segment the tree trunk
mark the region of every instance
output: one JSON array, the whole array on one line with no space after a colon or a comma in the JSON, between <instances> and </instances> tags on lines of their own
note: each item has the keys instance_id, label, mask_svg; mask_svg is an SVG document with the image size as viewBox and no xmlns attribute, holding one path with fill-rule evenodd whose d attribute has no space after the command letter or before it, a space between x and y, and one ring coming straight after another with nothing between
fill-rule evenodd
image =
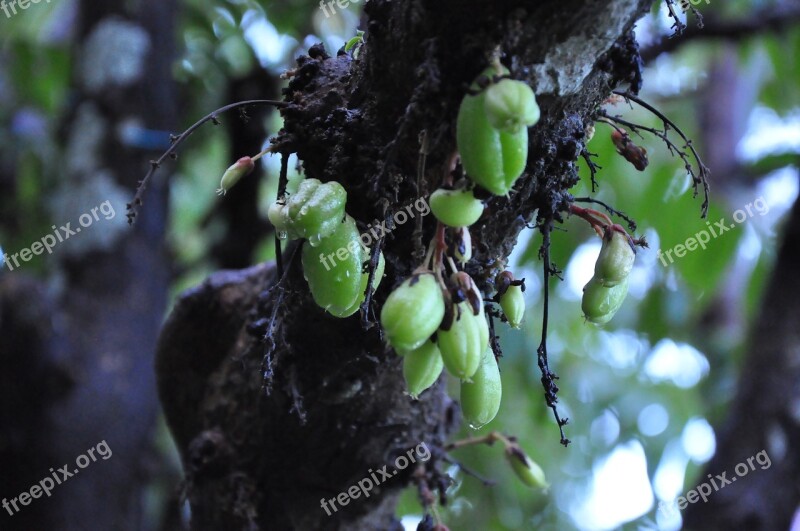
<instances>
[{"instance_id":1,"label":"tree trunk","mask_svg":"<svg viewBox=\"0 0 800 531\"><path fill-rule=\"evenodd\" d=\"M266 266L217 274L181 298L161 334L157 359L160 398L183 459L194 526L198 529L388 529L398 527L393 515L398 493L411 477L435 489L445 481L435 469L445 438L457 427L457 408L446 395L441 381L414 403L405 394L400 360L383 344L378 325L364 329L357 318L338 320L326 315L310 300L295 243L285 251L287 274L279 284L274 270ZM285 126L275 143L281 153L297 152L308 178L340 181L348 191L347 211L365 227L385 219L390 230L384 248L387 275L375 298L378 308L390 290L419 263L419 251L432 235L434 220L425 218L423 239L414 236L414 223L392 223L392 216L436 188L455 145L454 119L467 86L484 68L492 50L499 46L509 59L512 72L535 88L543 118L530 132L528 170L509 197L493 197L472 235L476 260L468 272L485 288L498 261L508 256L527 220L558 219L570 199L567 190L579 180L575 162L583 147L588 117L619 83L637 80L640 62L630 28L650 3L642 0L496 3L412 0L401 1L373 0L364 7L368 18L366 43L357 61L344 53L331 57L319 45L300 58L285 94ZM368 498L355 500L328 515L321 504L423 442L432 450L433 460L406 469L373 490ZM427 169L417 185L417 164L423 131L428 145Z\"/></svg>"},{"instance_id":2,"label":"tree trunk","mask_svg":"<svg viewBox=\"0 0 800 531\"><path fill-rule=\"evenodd\" d=\"M147 134L132 137L119 134L123 127L139 116L144 129L168 131L176 128L176 95L171 73L174 44L175 2L161 0L144 0L133 15L119 2L81 2L80 9L73 112L64 125L64 155L58 164L60 188L52 194L54 224L70 222L76 230L78 217L109 199L115 216L102 218L55 248L49 259L59 261L61 289L57 295L26 276L24 269L4 274L0 286L4 371L0 372L4 427L0 446L4 496L16 496L64 465L70 473L78 469L76 459L104 441L111 453L107 460L95 452L96 460L54 489L48 498L42 495L3 520L3 529L141 529L145 490L153 460L152 440L158 408L152 357L168 290L168 262L161 249L166 217L166 188L163 184L150 190L149 215L132 231L125 225L124 203L143 172L142 160L164 146L144 143Z\"/></svg>"},{"instance_id":3,"label":"tree trunk","mask_svg":"<svg viewBox=\"0 0 800 531\"><path fill-rule=\"evenodd\" d=\"M719 529L778 530L788 529L794 513L800 503L800 359L800 281L797 274L800 269L800 201L796 201L784 231L784 238L771 279L764 295L761 311L749 342L748 354L743 366L735 400L728 413L728 418L717 433L717 452L699 476L698 483L708 483L707 475L711 474L719 490L715 489L706 502L689 505L686 515L687 529L715 530ZM723 474L728 480L737 479L726 485L718 476Z\"/></svg>"}]
</instances>

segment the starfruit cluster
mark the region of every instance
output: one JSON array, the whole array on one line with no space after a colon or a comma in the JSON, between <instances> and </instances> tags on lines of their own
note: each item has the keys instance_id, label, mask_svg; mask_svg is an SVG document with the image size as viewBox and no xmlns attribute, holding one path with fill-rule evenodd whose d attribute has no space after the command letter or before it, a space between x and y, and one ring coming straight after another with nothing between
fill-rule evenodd
<instances>
[{"instance_id":1,"label":"starfruit cluster","mask_svg":"<svg viewBox=\"0 0 800 531\"><path fill-rule=\"evenodd\" d=\"M446 283L430 270L420 268L390 294L381 312L381 323L387 340L399 355L404 357L403 371L409 393L414 399L436 382L444 369L460 381L460 397L463 416L472 428L477 429L491 421L499 410L502 394L502 387L498 364L489 345L489 330L481 294L471 277L463 271L454 272ZM524 303L521 299L521 291L507 288L518 288L509 284L500 299L507 319L514 326L518 326L524 311Z\"/></svg>"},{"instance_id":2,"label":"starfruit cluster","mask_svg":"<svg viewBox=\"0 0 800 531\"><path fill-rule=\"evenodd\" d=\"M356 221L345 212L347 196L345 189L337 182L322 183L316 179L304 179L295 194L275 202L269 208L268 217L282 239L306 239L301 256L304 274L313 298L320 307L336 317L347 317L355 313L364 301L369 275L364 269L364 265L370 258L370 250L362 244ZM381 252L374 275L373 289L377 289L383 274L385 262Z\"/></svg>"},{"instance_id":3,"label":"starfruit cluster","mask_svg":"<svg viewBox=\"0 0 800 531\"><path fill-rule=\"evenodd\" d=\"M525 169L528 153L528 127L536 124L541 116L534 93L528 85L520 81L504 78L510 72L497 62L485 70L470 86L470 92L462 99L457 118L457 145L464 170L470 179L495 195L506 195ZM483 90L482 83L488 79L491 84Z\"/></svg>"},{"instance_id":4,"label":"starfruit cluster","mask_svg":"<svg viewBox=\"0 0 800 531\"><path fill-rule=\"evenodd\" d=\"M620 308L627 294L628 288L628 278L633 266L636 254L634 242L624 229L618 225L607 225L604 229L602 247L595 265L594 274L592 278L583 289L582 310L586 319L594 324L601 325L608 323Z\"/></svg>"}]
</instances>

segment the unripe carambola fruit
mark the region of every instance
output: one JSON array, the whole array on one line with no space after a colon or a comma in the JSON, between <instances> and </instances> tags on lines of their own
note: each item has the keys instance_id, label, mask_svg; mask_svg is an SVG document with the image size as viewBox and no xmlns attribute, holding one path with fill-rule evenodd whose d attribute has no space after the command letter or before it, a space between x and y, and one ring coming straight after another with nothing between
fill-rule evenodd
<instances>
[{"instance_id":1,"label":"unripe carambola fruit","mask_svg":"<svg viewBox=\"0 0 800 531\"><path fill-rule=\"evenodd\" d=\"M303 245L302 252L303 271L313 297L318 305L333 315L340 315L353 306L362 292L362 265L366 254L360 244L359 233L355 221L347 215L344 221L340 221L334 231L317 246ZM346 252L346 259L340 260L338 255L343 248Z\"/></svg>"},{"instance_id":2,"label":"unripe carambola fruit","mask_svg":"<svg viewBox=\"0 0 800 531\"><path fill-rule=\"evenodd\" d=\"M369 279L369 271L361 273L361 284L358 298L352 306L338 314L331 312L338 317L347 317L357 312L364 301L366 297L366 290ZM377 290L383 277L385 266L385 261L383 253L380 251L377 267L376 265L373 281L373 290ZM364 260L369 260L370 256L370 250L368 249L363 252Z\"/></svg>"},{"instance_id":3,"label":"unripe carambola fruit","mask_svg":"<svg viewBox=\"0 0 800 531\"><path fill-rule=\"evenodd\" d=\"M285 200L284 205L277 202L270 207L267 215L277 230L286 232L290 238L307 238L311 246L316 246L336 229L344 216L347 194L344 188L338 183L334 181L323 183L316 179L305 179L300 184L297 192Z\"/></svg>"},{"instance_id":4,"label":"unripe carambola fruit","mask_svg":"<svg viewBox=\"0 0 800 531\"><path fill-rule=\"evenodd\" d=\"M427 340L420 348L405 353L403 363L403 373L410 396L416 400L421 393L435 383L442 372L443 368L443 363L439 348L433 341Z\"/></svg>"},{"instance_id":5,"label":"unripe carambola fruit","mask_svg":"<svg viewBox=\"0 0 800 531\"><path fill-rule=\"evenodd\" d=\"M536 488L547 488L548 486L544 472L539 465L522 452L515 452L510 449L506 449L505 454L514 472L525 485Z\"/></svg>"},{"instance_id":6,"label":"unripe carambola fruit","mask_svg":"<svg viewBox=\"0 0 800 531\"><path fill-rule=\"evenodd\" d=\"M420 347L439 327L445 312L444 299L441 289L433 273L427 272L420 272L413 275L401 283L388 297L381 311L381 324L390 345L397 350L409 351Z\"/></svg>"},{"instance_id":7,"label":"unripe carambola fruit","mask_svg":"<svg viewBox=\"0 0 800 531\"><path fill-rule=\"evenodd\" d=\"M606 229L601 249L595 265L595 279L608 288L618 284L628 277L632 269L636 253L627 235L611 229Z\"/></svg>"},{"instance_id":8,"label":"unripe carambola fruit","mask_svg":"<svg viewBox=\"0 0 800 531\"><path fill-rule=\"evenodd\" d=\"M483 304L481 304L479 314L475 318L477 322L480 336L481 345L484 345L484 348L488 348L489 344L489 330L488 323L485 317L484 309Z\"/></svg>"},{"instance_id":9,"label":"unripe carambola fruit","mask_svg":"<svg viewBox=\"0 0 800 531\"><path fill-rule=\"evenodd\" d=\"M525 312L525 301L521 286L510 285L504 294L500 298L500 305L509 323L512 328L519 328Z\"/></svg>"},{"instance_id":10,"label":"unripe carambola fruit","mask_svg":"<svg viewBox=\"0 0 800 531\"><path fill-rule=\"evenodd\" d=\"M495 195L506 195L526 167L528 148L528 129L524 127L513 133L497 130L489 122L485 108L486 90L476 95L466 94L460 106L457 121L457 145L463 167L468 177ZM491 77L499 72L490 67L483 74ZM480 90L478 83L473 83L471 89Z\"/></svg>"},{"instance_id":11,"label":"unripe carambola fruit","mask_svg":"<svg viewBox=\"0 0 800 531\"><path fill-rule=\"evenodd\" d=\"M533 91L525 82L509 79L502 79L497 83L490 86L486 89L485 108L489 123L495 128L502 131L513 133L522 128L531 126L537 123L540 117L540 111Z\"/></svg>"},{"instance_id":12,"label":"unripe carambola fruit","mask_svg":"<svg viewBox=\"0 0 800 531\"><path fill-rule=\"evenodd\" d=\"M460 401L463 415L469 426L473 429L478 429L490 422L496 415L499 410L502 396L502 388L499 367L491 350L487 349L483 354L479 367L473 376L471 382L461 381Z\"/></svg>"},{"instance_id":13,"label":"unripe carambola fruit","mask_svg":"<svg viewBox=\"0 0 800 531\"><path fill-rule=\"evenodd\" d=\"M607 287L593 277L586 285L583 289L582 310L586 319L592 323L600 325L605 324L610 321L621 306L627 294L628 286L628 279L626 278L618 284L611 287Z\"/></svg>"},{"instance_id":14,"label":"unripe carambola fruit","mask_svg":"<svg viewBox=\"0 0 800 531\"><path fill-rule=\"evenodd\" d=\"M449 330L438 330L437 339L445 367L454 376L464 380L470 379L478 369L482 355L488 345L488 327L484 334L483 326L486 322L482 312L477 316L473 314L471 306L466 301L458 304L454 310L456 316Z\"/></svg>"},{"instance_id":15,"label":"unripe carambola fruit","mask_svg":"<svg viewBox=\"0 0 800 531\"><path fill-rule=\"evenodd\" d=\"M480 217L484 208L483 203L479 200L475 198L471 190L449 190L439 188L430 196L430 206L433 213L438 220L444 224L451 227L467 227L475 223Z\"/></svg>"}]
</instances>

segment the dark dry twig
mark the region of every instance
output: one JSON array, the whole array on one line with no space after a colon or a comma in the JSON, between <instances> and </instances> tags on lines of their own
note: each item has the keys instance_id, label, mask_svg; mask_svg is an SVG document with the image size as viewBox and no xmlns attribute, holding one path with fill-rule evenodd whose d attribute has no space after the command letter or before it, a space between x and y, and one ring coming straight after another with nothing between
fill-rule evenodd
<instances>
[{"instance_id":1,"label":"dark dry twig","mask_svg":"<svg viewBox=\"0 0 800 531\"><path fill-rule=\"evenodd\" d=\"M274 100L248 100L230 104L222 107L210 113L198 121L178 136L171 135L171 145L158 159L150 161L150 168L144 178L139 182L132 202L126 205L127 209L126 216L129 224L133 224L135 218L137 214L137 208L143 204L143 195L149 181L156 171L167 158L176 159L176 149L190 136L203 125L211 120L215 125L219 124L218 115L233 109L244 107L250 105L270 105L278 107L282 107L288 105L288 103Z\"/></svg>"},{"instance_id":2,"label":"dark dry twig","mask_svg":"<svg viewBox=\"0 0 800 531\"><path fill-rule=\"evenodd\" d=\"M561 418L557 409L557 397L558 387L555 382L559 377L549 369L547 346L547 336L549 312L549 282L551 275L558 276L558 272L552 265L550 259L550 237L553 226L553 218L547 218L540 227L543 237L543 242L539 254L543 262L544 280L544 298L541 341L537 351L537 360L542 376L541 381L545 391L546 403L552 410L560 431L561 443L566 447L571 442L565 436L563 427L568 423L569 418Z\"/></svg>"},{"instance_id":3,"label":"dark dry twig","mask_svg":"<svg viewBox=\"0 0 800 531\"><path fill-rule=\"evenodd\" d=\"M614 124L619 124L627 127L641 137L640 131L646 131L660 138L667 146L671 154L677 154L684 163L685 170L691 175L693 184L693 197L698 196L700 184L702 185L704 198L701 208L701 218L706 218L709 205L709 187L708 180L709 170L705 165L694 147L692 142L675 123L654 107L640 98L628 92L614 91L614 93L623 97L628 101L633 101L653 114L661 120L664 127L662 130L630 122L618 116L612 116L601 109L597 114L605 118L598 120L613 127L620 132L625 132ZM682 149L669 139L668 134L670 130L675 131L685 143ZM685 150L689 150L697 165L697 171L689 159L689 154Z\"/></svg>"}]
</instances>

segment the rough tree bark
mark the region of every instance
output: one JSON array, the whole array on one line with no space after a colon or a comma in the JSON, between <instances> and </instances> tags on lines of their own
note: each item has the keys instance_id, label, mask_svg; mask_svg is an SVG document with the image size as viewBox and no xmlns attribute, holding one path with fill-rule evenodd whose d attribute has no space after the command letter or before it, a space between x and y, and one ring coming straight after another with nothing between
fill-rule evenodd
<instances>
[{"instance_id":1,"label":"rough tree bark","mask_svg":"<svg viewBox=\"0 0 800 531\"><path fill-rule=\"evenodd\" d=\"M319 500L334 497L372 470L392 462L393 457L424 441L435 453L457 424L457 410L440 383L414 403L405 396L400 360L384 347L377 325L365 330L357 318L338 320L323 314L309 297L294 243L286 251L287 274L277 287L275 271L267 266L217 274L181 298L162 332L157 355L158 388L168 421L182 455L194 526L199 529L391 529L399 525L393 517L397 496L414 471L410 468L378 487L368 499L360 499L328 517ZM458 106L469 82L485 67L490 52L499 45L515 75L531 84L538 96L543 118L531 131L528 169L510 197L493 197L472 235L476 258L469 272L484 288L495 265L509 254L526 222L558 217L569 201L567 190L578 181L576 164L590 115L615 86L638 79L639 61L630 28L651 3L646 0L514 2L401 1L373 0L367 4L367 42L358 60L340 53L331 58L319 45L300 58L285 94L285 128L275 142L281 153L296 152L308 177L341 182L348 191L347 211L362 224L390 218L393 212L428 194L438 184L446 160L454 149L454 124ZM414 223L395 226L384 247L388 273L375 299L378 308L390 289L415 267L421 242L413 237ZM416 171L422 131L428 139L427 169L418 188ZM434 473L435 457L418 476L434 487L441 478ZM430 238L434 223L426 218L424 235Z\"/></svg>"}]
</instances>

